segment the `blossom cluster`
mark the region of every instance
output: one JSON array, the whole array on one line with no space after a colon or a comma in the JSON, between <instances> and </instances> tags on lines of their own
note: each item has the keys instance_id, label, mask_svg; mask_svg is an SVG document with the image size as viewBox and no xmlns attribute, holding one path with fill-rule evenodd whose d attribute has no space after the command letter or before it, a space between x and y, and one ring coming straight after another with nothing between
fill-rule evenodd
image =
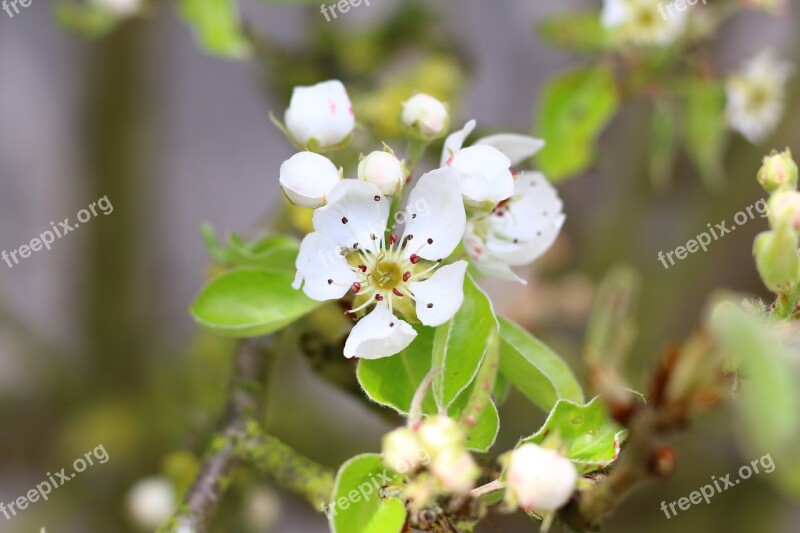
<instances>
[{"instance_id":1,"label":"blossom cluster","mask_svg":"<svg viewBox=\"0 0 800 533\"><path fill-rule=\"evenodd\" d=\"M523 135L503 134L484 137L467 146L466 140L475 128L474 119L445 138L439 167L423 174L411 188L413 170L388 147L361 157L356 179L345 179L343 170L323 154L346 146L356 126L355 115L344 85L336 79L308 87L296 87L281 127L294 145L303 149L281 165L279 182L287 198L296 205L313 209L313 232L304 237L296 263L297 274L293 287L318 301L352 298L351 314L362 319L352 329L344 348L344 356L373 359L394 355L409 345L418 334L411 323L434 327L444 324L457 312L463 301L463 285L469 262L481 274L525 283L511 268L533 262L553 244L565 219L557 192L541 173L513 169L541 149L544 141ZM411 142L422 147L446 135L451 121L446 105L427 94L417 94L404 103L400 116ZM389 233L388 222L409 187L402 234ZM420 212L418 205L434 206Z\"/></svg>"}]
</instances>

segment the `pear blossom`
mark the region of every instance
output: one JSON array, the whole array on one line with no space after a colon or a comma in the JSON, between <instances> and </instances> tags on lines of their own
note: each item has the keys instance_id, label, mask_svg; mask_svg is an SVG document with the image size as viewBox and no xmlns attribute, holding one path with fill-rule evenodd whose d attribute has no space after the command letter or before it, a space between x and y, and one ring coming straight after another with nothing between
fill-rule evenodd
<instances>
[{"instance_id":1,"label":"pear blossom","mask_svg":"<svg viewBox=\"0 0 800 533\"><path fill-rule=\"evenodd\" d=\"M639 45L656 45L661 46L671 44L681 36L686 27L688 11L678 9L672 4L666 3L661 0L604 0L601 18L603 26L614 31L621 42Z\"/></svg>"},{"instance_id":2,"label":"pear blossom","mask_svg":"<svg viewBox=\"0 0 800 533\"><path fill-rule=\"evenodd\" d=\"M798 167L792 157L791 150L787 148L783 152L779 153L773 150L771 154L763 158L763 163L757 175L758 182L769 192L773 192L781 190L792 190L796 189L798 181Z\"/></svg>"},{"instance_id":3,"label":"pear blossom","mask_svg":"<svg viewBox=\"0 0 800 533\"><path fill-rule=\"evenodd\" d=\"M105 11L107 11L119 17L129 17L139 12L142 6L141 0L92 0L92 3L97 7Z\"/></svg>"},{"instance_id":4,"label":"pear blossom","mask_svg":"<svg viewBox=\"0 0 800 533\"><path fill-rule=\"evenodd\" d=\"M459 174L464 201L468 206L478 208L491 207L511 196L514 191L514 182L511 167L532 156L544 146L544 142L532 137L513 134L498 134L479 139L471 146L464 148L464 142L476 126L475 120L470 120L463 129L450 134L445 141L441 159L441 166L447 166L456 170Z\"/></svg>"},{"instance_id":5,"label":"pear blossom","mask_svg":"<svg viewBox=\"0 0 800 533\"><path fill-rule=\"evenodd\" d=\"M293 203L302 207L315 208L325 205L327 197L336 184L342 180L342 172L328 158L315 153L306 151L297 153L281 165L279 181L284 192Z\"/></svg>"},{"instance_id":6,"label":"pear blossom","mask_svg":"<svg viewBox=\"0 0 800 533\"><path fill-rule=\"evenodd\" d=\"M406 179L406 171L404 163L391 153L383 151L374 151L362 159L358 167L358 179L372 183L380 189L381 193L388 196L392 196L397 194L401 191Z\"/></svg>"},{"instance_id":7,"label":"pear blossom","mask_svg":"<svg viewBox=\"0 0 800 533\"><path fill-rule=\"evenodd\" d=\"M431 471L442 484L447 491L451 493L463 493L468 491L474 487L476 481L480 475L480 470L469 452L462 450L446 450L434 457L430 467Z\"/></svg>"},{"instance_id":8,"label":"pear blossom","mask_svg":"<svg viewBox=\"0 0 800 533\"><path fill-rule=\"evenodd\" d=\"M785 225L791 228L795 232L800 232L800 192L793 190L784 190L773 193L768 202L768 214L770 223L772 227L776 227L780 225Z\"/></svg>"},{"instance_id":9,"label":"pear blossom","mask_svg":"<svg viewBox=\"0 0 800 533\"><path fill-rule=\"evenodd\" d=\"M741 69L729 79L726 85L727 102L726 115L731 127L753 143L761 142L774 130L781 118L784 109L785 85L793 70L790 64L776 59L771 51L767 50L747 61Z\"/></svg>"},{"instance_id":10,"label":"pear blossom","mask_svg":"<svg viewBox=\"0 0 800 533\"><path fill-rule=\"evenodd\" d=\"M126 507L129 518L141 529L151 531L160 527L169 520L176 508L176 497L174 488L168 480L162 477L149 477L135 483L126 496Z\"/></svg>"},{"instance_id":11,"label":"pear blossom","mask_svg":"<svg viewBox=\"0 0 800 533\"><path fill-rule=\"evenodd\" d=\"M444 415L437 415L426 419L419 429L418 434L420 440L427 451L431 456L435 456L441 453L458 449L464 445L464 436L462 430L454 420Z\"/></svg>"},{"instance_id":12,"label":"pear blossom","mask_svg":"<svg viewBox=\"0 0 800 533\"><path fill-rule=\"evenodd\" d=\"M294 88L289 107L285 113L285 124L295 143L303 147L327 149L343 144L353 132L355 127L355 119L352 106L344 85L339 80L330 80L311 86L299 86Z\"/></svg>"},{"instance_id":13,"label":"pear blossom","mask_svg":"<svg viewBox=\"0 0 800 533\"><path fill-rule=\"evenodd\" d=\"M468 220L464 240L464 247L476 268L484 275L524 283L526 282L514 273L510 267L529 264L545 253L555 241L565 220L562 203L557 192L542 174L537 172L525 172L518 175L514 183L514 194L507 200L500 203L490 213L478 215Z\"/></svg>"},{"instance_id":14,"label":"pear blossom","mask_svg":"<svg viewBox=\"0 0 800 533\"><path fill-rule=\"evenodd\" d=\"M402 104L401 122L407 127L411 129L424 139L434 139L443 136L449 126L449 113L445 104L428 94L420 93L413 96Z\"/></svg>"},{"instance_id":15,"label":"pear blossom","mask_svg":"<svg viewBox=\"0 0 800 533\"><path fill-rule=\"evenodd\" d=\"M410 193L406 211L407 221L402 238L385 235L391 204L375 184L357 180L343 180L329 193L327 205L316 210L313 216L314 232L304 238L296 261L297 273L293 287L304 291L310 298L320 301L342 298L349 290L356 294L351 314L372 308L352 329L344 347L344 356L372 359L391 356L407 347L417 335L411 324L395 316L398 312L410 320L434 327L448 321L463 303L463 284L467 263L462 260L446 265L442 263L456 248L463 235L466 221L457 174L450 169L437 169L422 176ZM419 205L434 205L438 208L423 214L417 210Z\"/></svg>"},{"instance_id":16,"label":"pear blossom","mask_svg":"<svg viewBox=\"0 0 800 533\"><path fill-rule=\"evenodd\" d=\"M527 511L554 511L565 505L575 491L578 475L577 471L572 462L557 452L532 443L526 443L511 453L506 473L507 487L506 499L513 505L518 505Z\"/></svg>"},{"instance_id":17,"label":"pear blossom","mask_svg":"<svg viewBox=\"0 0 800 533\"><path fill-rule=\"evenodd\" d=\"M419 466L428 462L430 458L427 452L423 447L418 438L416 432L409 428L399 428L387 434L383 437L382 444L383 460L385 464L394 470L400 473L406 473L417 469Z\"/></svg>"}]
</instances>

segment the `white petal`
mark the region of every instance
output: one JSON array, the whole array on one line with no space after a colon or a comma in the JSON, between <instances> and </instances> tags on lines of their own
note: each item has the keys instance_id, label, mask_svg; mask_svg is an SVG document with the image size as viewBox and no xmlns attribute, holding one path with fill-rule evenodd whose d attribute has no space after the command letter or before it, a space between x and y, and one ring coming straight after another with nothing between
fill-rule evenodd
<instances>
[{"instance_id":1,"label":"white petal","mask_svg":"<svg viewBox=\"0 0 800 533\"><path fill-rule=\"evenodd\" d=\"M384 235L389 214L390 204L375 185L363 181L346 179L337 184L329 195L327 205L315 211L313 217L314 229L330 237L340 246L350 249L364 249L377 253Z\"/></svg>"},{"instance_id":2,"label":"white petal","mask_svg":"<svg viewBox=\"0 0 800 533\"><path fill-rule=\"evenodd\" d=\"M508 198L513 194L514 186L514 180L510 168L511 163L508 157L492 146L481 145L468 147L457 152L450 162L450 167L458 171L461 181L461 192L468 205L478 206L486 202L497 203Z\"/></svg>"},{"instance_id":3,"label":"white petal","mask_svg":"<svg viewBox=\"0 0 800 533\"><path fill-rule=\"evenodd\" d=\"M476 121L473 119L466 123L463 129L452 133L445 139L440 165L442 167L446 166L449 159L463 147L464 142L474 129L476 125Z\"/></svg>"},{"instance_id":4,"label":"white petal","mask_svg":"<svg viewBox=\"0 0 800 533\"><path fill-rule=\"evenodd\" d=\"M332 80L305 87L299 86L294 88L289 108L286 110L285 117L286 126L296 141L303 146L308 146L311 140L315 139L319 142L321 147L330 147L341 143L353 132L355 121L351 104L344 85L339 80Z\"/></svg>"},{"instance_id":5,"label":"white petal","mask_svg":"<svg viewBox=\"0 0 800 533\"><path fill-rule=\"evenodd\" d=\"M449 256L458 245L463 236L466 222L466 215L461 196L458 173L446 167L423 174L409 195L406 211L406 224L403 239L412 234L413 238L405 247L405 258L414 253L425 259L432 260L444 259Z\"/></svg>"},{"instance_id":6,"label":"white petal","mask_svg":"<svg viewBox=\"0 0 800 533\"><path fill-rule=\"evenodd\" d=\"M351 331L344 348L344 355L349 358L356 357L366 359L376 359L391 356L403 350L413 341L417 334L415 330L406 322L394 316L385 302L379 302L372 311L358 322Z\"/></svg>"},{"instance_id":7,"label":"white petal","mask_svg":"<svg viewBox=\"0 0 800 533\"><path fill-rule=\"evenodd\" d=\"M328 158L312 152L301 152L296 154L282 164L280 168L280 183L285 193L294 204L310 208L319 207L325 203L327 197L335 186L341 179L340 172Z\"/></svg>"},{"instance_id":8,"label":"white petal","mask_svg":"<svg viewBox=\"0 0 800 533\"><path fill-rule=\"evenodd\" d=\"M416 299L416 311L419 319L424 325L434 327L441 325L451 318L461 306L464 298L463 287L466 270L468 265L466 261L461 260L452 264L443 266L435 271L432 277L424 281L408 283L410 288Z\"/></svg>"},{"instance_id":9,"label":"white petal","mask_svg":"<svg viewBox=\"0 0 800 533\"><path fill-rule=\"evenodd\" d=\"M312 299L319 301L338 299L344 296L351 286L357 279L357 275L349 268L344 257L339 253L340 248L334 240L319 232L315 232L308 235L303 239L296 262L297 274L292 288L299 289L302 283L304 293Z\"/></svg>"},{"instance_id":10,"label":"white petal","mask_svg":"<svg viewBox=\"0 0 800 533\"><path fill-rule=\"evenodd\" d=\"M404 102L401 117L402 122L408 127L414 127L419 128L420 133L425 136L438 136L444 133L449 121L449 114L446 107L443 103L431 96L420 92Z\"/></svg>"},{"instance_id":11,"label":"white petal","mask_svg":"<svg viewBox=\"0 0 800 533\"><path fill-rule=\"evenodd\" d=\"M496 148L507 156L511 162L511 166L515 166L525 160L529 159L545 146L545 142L543 140L528 136L515 134L499 134L488 136L480 139L473 144L478 145L488 145Z\"/></svg>"},{"instance_id":12,"label":"white petal","mask_svg":"<svg viewBox=\"0 0 800 533\"><path fill-rule=\"evenodd\" d=\"M605 28L615 28L627 22L630 17L630 12L626 0L604 0L602 14L602 23Z\"/></svg>"}]
</instances>

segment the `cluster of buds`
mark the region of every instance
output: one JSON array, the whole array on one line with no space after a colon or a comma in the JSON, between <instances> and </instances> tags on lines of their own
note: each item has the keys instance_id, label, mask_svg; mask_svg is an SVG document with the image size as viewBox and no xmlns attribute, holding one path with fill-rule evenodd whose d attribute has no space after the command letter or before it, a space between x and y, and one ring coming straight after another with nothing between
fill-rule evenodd
<instances>
[{"instance_id":1,"label":"cluster of buds","mask_svg":"<svg viewBox=\"0 0 800 533\"><path fill-rule=\"evenodd\" d=\"M473 488L481 471L466 448L464 433L455 421L444 415L428 417L417 430L407 427L397 429L387 434L383 440L383 458L385 465L395 471L413 477L405 487L404 494L412 509L423 509L439 496L463 494Z\"/></svg>"},{"instance_id":2,"label":"cluster of buds","mask_svg":"<svg viewBox=\"0 0 800 533\"><path fill-rule=\"evenodd\" d=\"M800 194L797 190L798 168L792 157L790 150L786 149L782 154L774 151L764 159L762 167L758 174L758 181L770 195L768 203L771 229L758 235L754 243L753 251L759 272L766 286L775 293L785 293L793 289L800 280L800 259L797 252L800 235Z\"/></svg>"},{"instance_id":3,"label":"cluster of buds","mask_svg":"<svg viewBox=\"0 0 800 533\"><path fill-rule=\"evenodd\" d=\"M510 453L507 460L505 502L511 507L520 507L527 512L535 511L540 513L556 511L567 503L575 491L579 475L573 463L557 451L532 443L526 443Z\"/></svg>"}]
</instances>

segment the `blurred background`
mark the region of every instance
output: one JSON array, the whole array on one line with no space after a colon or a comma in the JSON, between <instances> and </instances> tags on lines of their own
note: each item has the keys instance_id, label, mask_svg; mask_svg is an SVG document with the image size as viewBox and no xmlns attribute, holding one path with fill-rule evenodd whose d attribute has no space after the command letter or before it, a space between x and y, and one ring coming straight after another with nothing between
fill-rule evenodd
<instances>
[{"instance_id":1,"label":"blurred background","mask_svg":"<svg viewBox=\"0 0 800 533\"><path fill-rule=\"evenodd\" d=\"M328 23L315 5L269 5L250 0L240 4L243 19L264 42L248 61L232 61L203 54L171 5L152 5L146 17L126 22L106 36L87 40L67 31L54 20L50 2L37 0L12 18L0 11L0 250L13 250L105 195L113 205L113 213L95 218L14 267L0 263L0 499L8 503L101 444L109 461L93 466L11 520L0 515L0 532L137 532L126 494L142 479L161 475L180 493L189 480L222 408L233 343L198 331L186 309L211 270L198 226L209 221L219 233L251 234L281 206L277 168L295 151L268 119L271 110L281 117L292 86L339 76L350 88L357 116L390 140L399 104L415 90L426 90L452 101L454 130L473 117L484 131L534 132L541 86L547 79L587 58L550 47L533 30L545 16L598 3L466 0L428 2L373 0ZM649 105L634 99L612 121L599 140L597 161L588 171L559 185L568 219L561 240L527 275L528 287L487 281L501 312L518 320L566 356L581 376L578 354L595 285L613 264L629 263L645 280L637 313L638 337L627 377L639 387L665 347L686 337L704 313L706 300L720 287L767 298L752 261L752 240L767 224L760 217L667 270L656 258L764 196L754 179L762 158L771 148L800 148L800 84L793 82L784 121L769 140L757 147L734 135L725 153L725 186L709 191L686 158L678 157L669 187L656 190L648 175ZM679 463L674 477L639 491L618 510L606 529L615 532L800 531L800 507L783 497L762 474L668 521L658 505L673 501L757 458L736 445L733 407L722 407L695 421L677 441ZM364 405L355 392L322 377L325 361L286 355L273 363L266 416L267 430L306 455L334 468L355 453L379 450L379 438L394 422ZM327 521L299 499L250 474L241 475L221 507L214 531L325 532ZM749 12L724 24L711 48L713 65L725 73L768 45L797 66L800 62L799 1L792 3L789 18ZM503 424L496 449L508 449L543 422L522 396L513 392L501 408ZM539 526L520 516L491 516L480 531L533 531Z\"/></svg>"}]
</instances>

